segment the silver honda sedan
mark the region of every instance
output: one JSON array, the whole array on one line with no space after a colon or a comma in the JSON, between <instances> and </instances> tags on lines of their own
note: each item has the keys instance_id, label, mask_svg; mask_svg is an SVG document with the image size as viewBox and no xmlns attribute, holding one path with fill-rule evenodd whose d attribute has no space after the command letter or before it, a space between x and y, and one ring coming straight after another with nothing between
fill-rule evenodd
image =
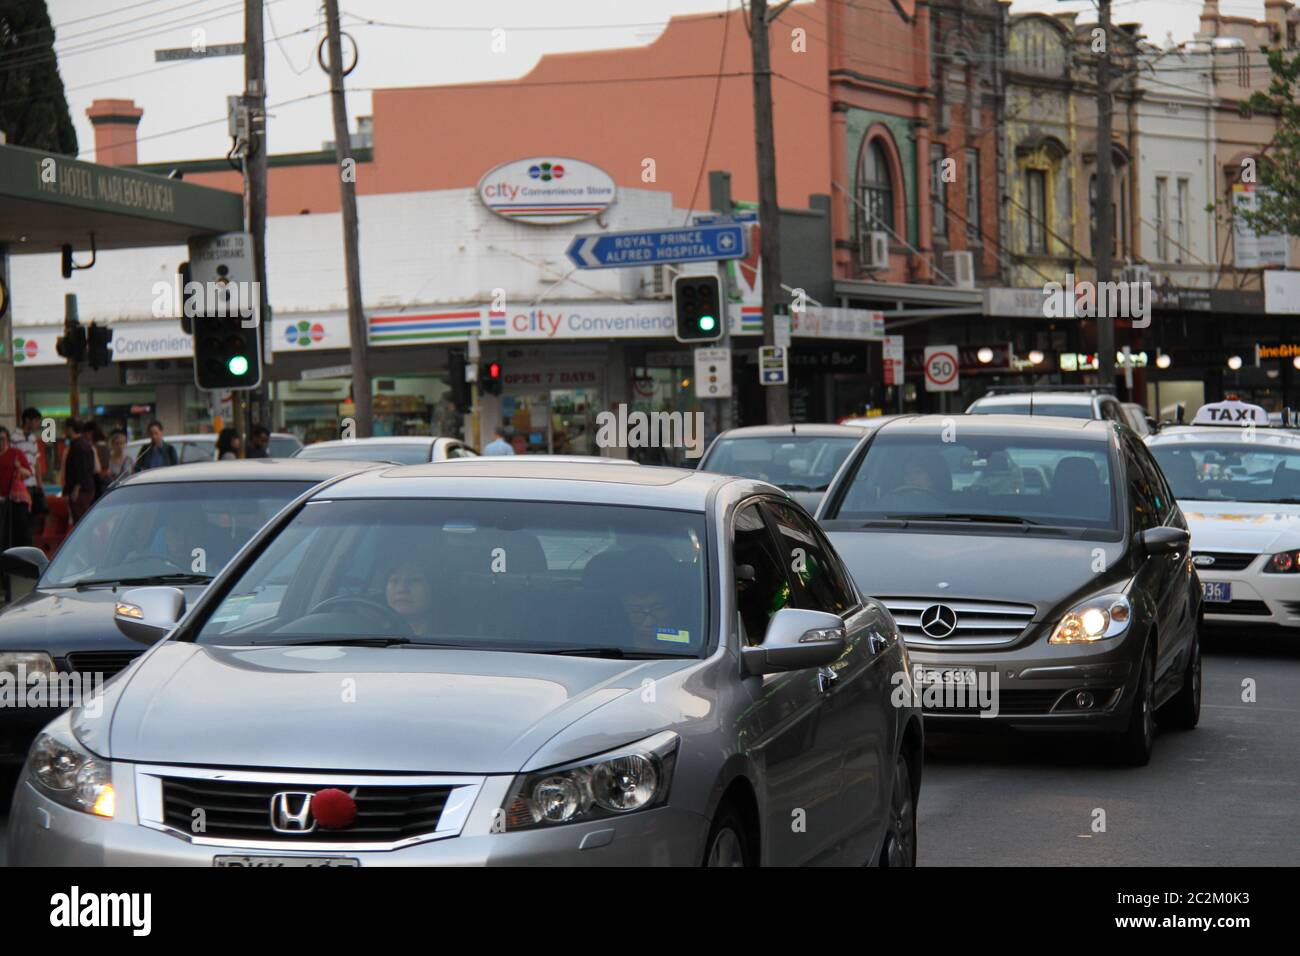
<instances>
[{"instance_id":1,"label":"silver honda sedan","mask_svg":"<svg viewBox=\"0 0 1300 956\"><path fill-rule=\"evenodd\" d=\"M176 588L137 588L118 596L118 627L155 645L92 700L54 720L35 742L16 792L9 827L9 859L17 864L259 866L354 866L464 864L914 864L923 738L906 652L889 612L859 591L816 523L782 491L763 482L691 471L558 460L501 458L386 468L337 480L301 497L254 537L190 609Z\"/></svg>"}]
</instances>

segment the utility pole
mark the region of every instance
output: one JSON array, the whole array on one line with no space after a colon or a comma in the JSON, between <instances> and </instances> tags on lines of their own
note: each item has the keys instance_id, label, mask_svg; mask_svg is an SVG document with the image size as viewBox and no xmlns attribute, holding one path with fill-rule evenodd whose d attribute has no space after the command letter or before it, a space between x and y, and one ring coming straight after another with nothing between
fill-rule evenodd
<instances>
[{"instance_id":1,"label":"utility pole","mask_svg":"<svg viewBox=\"0 0 1300 956\"><path fill-rule=\"evenodd\" d=\"M367 362L367 326L362 303L358 242L358 219L355 188L355 163L352 156L344 89L338 0L325 0L329 55L328 59L336 154L339 170L346 274L355 423L355 437L371 437L373 424L371 383Z\"/></svg>"},{"instance_id":2,"label":"utility pole","mask_svg":"<svg viewBox=\"0 0 1300 956\"><path fill-rule=\"evenodd\" d=\"M781 289L779 212L776 181L776 164L768 25L789 3L783 2L769 16L767 0L750 0L750 27L754 100L761 255L763 321L763 345L775 346L775 308ZM765 386L767 424L785 424L789 422L789 386Z\"/></svg>"},{"instance_id":3,"label":"utility pole","mask_svg":"<svg viewBox=\"0 0 1300 956\"><path fill-rule=\"evenodd\" d=\"M267 180L265 54L263 26L264 0L245 0L245 40L244 47L245 89L243 107L246 111L248 132L247 152L244 158L246 228L253 238L254 272L259 290L258 312L264 363L271 341L269 298L266 269ZM269 425L268 383L264 380L255 391L246 394L238 391L233 393L232 419L236 427L243 430L247 440L255 424ZM239 407L247 400L247 410Z\"/></svg>"},{"instance_id":4,"label":"utility pole","mask_svg":"<svg viewBox=\"0 0 1300 956\"><path fill-rule=\"evenodd\" d=\"M710 207L716 215L729 217L733 215L733 204L731 192L731 174L727 171L710 171L708 175L710 202ZM730 275L731 261L718 262L722 303L722 336L715 345L719 348L732 349L730 333L731 291ZM716 406L713 410L716 420L714 424L714 434L732 428L732 396L710 403ZM734 395L734 375L728 375L731 380ZM734 363L728 372L734 371Z\"/></svg>"},{"instance_id":5,"label":"utility pole","mask_svg":"<svg viewBox=\"0 0 1300 956\"><path fill-rule=\"evenodd\" d=\"M1113 103L1111 87L1111 0L1099 0L1099 25L1102 31L1103 46L1096 65L1097 113L1096 173L1097 177L1095 240L1094 256L1097 283L1108 282L1112 276L1112 249L1114 242L1112 141ZM1115 382L1115 368L1116 354L1114 317L1107 310L1097 310L1106 314L1097 316L1098 365L1100 384L1113 386Z\"/></svg>"}]
</instances>

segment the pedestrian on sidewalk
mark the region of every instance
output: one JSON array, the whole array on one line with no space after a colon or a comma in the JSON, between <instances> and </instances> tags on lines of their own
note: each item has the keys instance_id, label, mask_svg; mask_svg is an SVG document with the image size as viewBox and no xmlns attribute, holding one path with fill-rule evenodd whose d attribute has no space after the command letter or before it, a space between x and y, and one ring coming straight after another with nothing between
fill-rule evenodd
<instances>
[{"instance_id":1,"label":"pedestrian on sidewalk","mask_svg":"<svg viewBox=\"0 0 1300 956\"><path fill-rule=\"evenodd\" d=\"M95 450L79 421L70 418L65 420L64 431L68 444L64 467L63 492L68 501L70 527L76 524L94 502L96 494L97 459Z\"/></svg>"},{"instance_id":2,"label":"pedestrian on sidewalk","mask_svg":"<svg viewBox=\"0 0 1300 956\"><path fill-rule=\"evenodd\" d=\"M24 454L33 473L25 482L31 503L30 518L32 535L40 534L48 511L42 483L47 473L47 463L45 443L41 435L43 417L40 411L33 407L28 407L21 413L20 428L13 441L14 446Z\"/></svg>"},{"instance_id":3,"label":"pedestrian on sidewalk","mask_svg":"<svg viewBox=\"0 0 1300 956\"><path fill-rule=\"evenodd\" d=\"M160 467L173 466L178 463L178 458L175 448L164 441L164 432L162 424L155 419L148 424L147 431L150 442L136 459L134 469L136 471Z\"/></svg>"},{"instance_id":4,"label":"pedestrian on sidewalk","mask_svg":"<svg viewBox=\"0 0 1300 956\"><path fill-rule=\"evenodd\" d=\"M134 472L134 462L131 456L127 454L128 436L124 429L119 428L110 433L109 444L110 450L108 466L108 475L111 483L121 478Z\"/></svg>"},{"instance_id":5,"label":"pedestrian on sidewalk","mask_svg":"<svg viewBox=\"0 0 1300 956\"><path fill-rule=\"evenodd\" d=\"M4 532L3 537L4 547L30 546L32 542L30 520L31 498L25 482L32 476L31 466L25 454L12 443L9 429L0 425L0 509L3 513Z\"/></svg>"}]
</instances>

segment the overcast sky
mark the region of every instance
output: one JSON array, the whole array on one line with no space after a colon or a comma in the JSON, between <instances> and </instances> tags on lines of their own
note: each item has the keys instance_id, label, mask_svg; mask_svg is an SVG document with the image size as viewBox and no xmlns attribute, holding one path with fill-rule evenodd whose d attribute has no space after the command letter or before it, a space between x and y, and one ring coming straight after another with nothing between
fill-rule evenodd
<instances>
[{"instance_id":1,"label":"overcast sky","mask_svg":"<svg viewBox=\"0 0 1300 956\"><path fill-rule=\"evenodd\" d=\"M159 64L154 60L155 49L191 46L198 28L209 46L243 40L243 0L48 0L60 65L84 159L93 158L93 135L84 111L95 98L128 98L144 109L139 146L140 162L217 157L228 151L225 97L243 90L241 57ZM344 30L356 38L360 62L346 82L360 91L349 95L349 117L370 113L370 96L363 89L504 79L523 75L545 53L650 43L672 15L726 9L727 0L477 0L473 4L441 0L341 0ZM314 60L322 35L319 0L267 0L266 37L281 37L267 48L270 148L274 154L317 149L332 136L326 77ZM1116 22L1141 22L1152 41L1189 39L1196 29L1202 0L1115 0ZM1015 0L1013 11L1079 10L1084 20L1093 18L1091 0ZM1221 0L1222 12L1263 18L1263 0ZM504 28L505 51L491 52L492 29Z\"/></svg>"}]
</instances>

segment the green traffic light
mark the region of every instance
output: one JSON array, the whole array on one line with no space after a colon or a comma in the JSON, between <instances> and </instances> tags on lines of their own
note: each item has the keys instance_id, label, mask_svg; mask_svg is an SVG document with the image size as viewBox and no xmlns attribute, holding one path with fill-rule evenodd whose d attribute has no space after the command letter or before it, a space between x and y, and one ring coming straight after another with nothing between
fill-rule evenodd
<instances>
[{"instance_id":1,"label":"green traffic light","mask_svg":"<svg viewBox=\"0 0 1300 956\"><path fill-rule=\"evenodd\" d=\"M716 322L715 317L708 315L703 315L698 319L698 324L701 331L710 332L714 330L716 326Z\"/></svg>"},{"instance_id":2,"label":"green traffic light","mask_svg":"<svg viewBox=\"0 0 1300 956\"><path fill-rule=\"evenodd\" d=\"M241 376L247 373L249 369L249 362L246 356L237 355L230 358L227 364L228 370L234 375Z\"/></svg>"}]
</instances>

